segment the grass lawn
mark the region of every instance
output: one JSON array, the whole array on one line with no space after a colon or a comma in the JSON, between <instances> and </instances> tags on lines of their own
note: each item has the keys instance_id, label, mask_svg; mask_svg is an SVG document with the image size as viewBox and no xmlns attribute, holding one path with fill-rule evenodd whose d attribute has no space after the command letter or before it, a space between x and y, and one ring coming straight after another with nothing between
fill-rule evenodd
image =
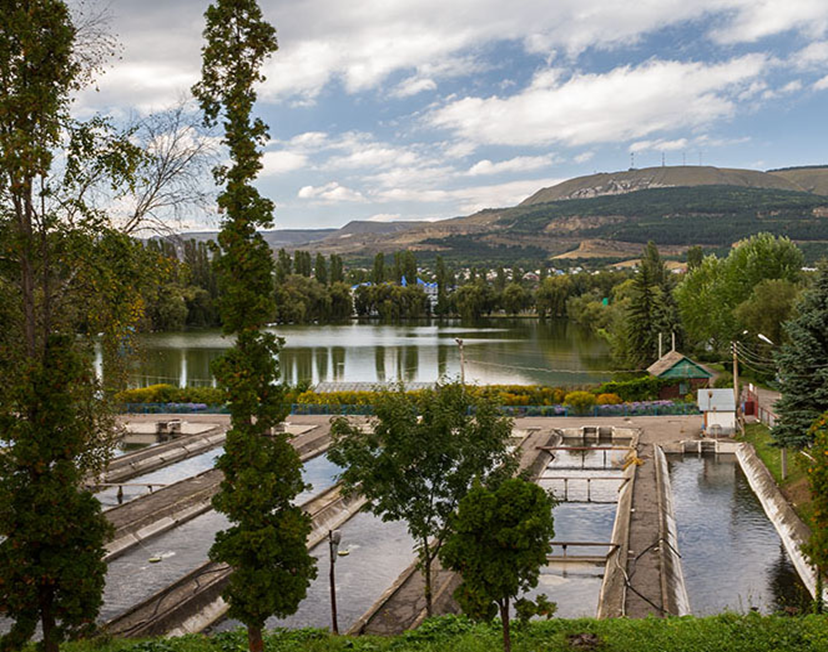
<instances>
[{"instance_id":1,"label":"grass lawn","mask_svg":"<svg viewBox=\"0 0 828 652\"><path fill-rule=\"evenodd\" d=\"M569 652L573 651L618 652L813 652L828 650L828 617L811 615L797 617L724 614L703 619L695 617L598 620L592 619L565 620L559 619L513 626L513 652ZM392 638L364 637L334 637L320 630L276 631L265 635L265 650L285 652L496 652L502 648L500 623L475 624L462 617L447 616L428 620L417 630ZM247 648L246 634L240 630L211 636L191 635L179 638L138 641L117 640L73 643L62 646L62 652L244 652Z\"/></svg>"}]
</instances>

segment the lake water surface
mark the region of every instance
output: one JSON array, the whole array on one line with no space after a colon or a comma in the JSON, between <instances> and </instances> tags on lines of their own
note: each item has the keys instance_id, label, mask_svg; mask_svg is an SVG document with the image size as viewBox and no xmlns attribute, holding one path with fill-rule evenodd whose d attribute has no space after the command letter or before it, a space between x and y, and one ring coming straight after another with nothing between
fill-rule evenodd
<instances>
[{"instance_id":1,"label":"lake water surface","mask_svg":"<svg viewBox=\"0 0 828 652\"><path fill-rule=\"evenodd\" d=\"M291 383L304 382L431 382L442 377L454 377L460 374L460 354L456 338L464 341L467 382L521 384L540 384L566 386L595 382L609 378L609 350L606 342L588 331L566 320L510 319L489 319L469 326L455 320L422 321L391 325L372 322L337 325L281 326L272 330L286 341L280 357L283 378ZM140 360L130 381L137 386L164 382L176 385L212 385L210 363L227 348L228 342L219 331L150 334L142 337Z\"/></svg>"}]
</instances>

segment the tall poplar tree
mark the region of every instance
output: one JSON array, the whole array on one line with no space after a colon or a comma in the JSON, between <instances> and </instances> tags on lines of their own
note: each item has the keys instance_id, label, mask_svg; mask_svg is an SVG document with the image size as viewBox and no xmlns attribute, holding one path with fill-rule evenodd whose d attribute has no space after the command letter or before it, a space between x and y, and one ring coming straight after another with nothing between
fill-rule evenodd
<instances>
[{"instance_id":1,"label":"tall poplar tree","mask_svg":"<svg viewBox=\"0 0 828 652\"><path fill-rule=\"evenodd\" d=\"M87 475L103 467L109 450L113 421L104 399L106 391L93 372L90 338L78 335L102 332L104 362L110 367L113 349L124 342L127 327L141 310L131 283L143 248L111 230L105 214L87 205L85 192L104 178L116 187L134 172L136 151L125 141L107 137L111 132L100 117L81 125L70 118L71 93L82 87L94 71L98 53L93 49L80 54L75 51L76 30L65 2L58 0L4 1L0 14L0 286L3 299L0 311L0 607L0 613L14 621L10 631L0 639L0 650L20 649L41 624L43 651L57 652L60 642L90 631L100 608L106 571L104 544L110 529L97 500L83 487ZM64 174L56 174L52 164L59 152Z\"/></svg>"},{"instance_id":2,"label":"tall poplar tree","mask_svg":"<svg viewBox=\"0 0 828 652\"><path fill-rule=\"evenodd\" d=\"M275 430L285 415L277 358L281 341L263 328L274 313L273 262L269 247L256 229L272 227L273 202L261 196L252 184L261 167L261 148L267 137L267 126L252 114L256 98L255 85L263 80L261 65L277 48L275 29L264 20L256 0L218 0L207 9L201 80L193 89L210 127L221 121L231 164L215 169L216 180L225 186L217 201L225 216L218 238L220 250L216 260L222 292L221 311L224 333L237 336L233 347L213 365L217 381L228 393L231 422L224 453L215 463L225 476L212 505L231 520L231 528L218 533L209 558L228 563L233 569L224 597L230 604L229 615L247 625L250 652L262 652L262 627L270 615L285 616L295 612L317 570L306 546L311 527L309 516L291 502L304 487L299 458L286 435Z\"/></svg>"}]
</instances>

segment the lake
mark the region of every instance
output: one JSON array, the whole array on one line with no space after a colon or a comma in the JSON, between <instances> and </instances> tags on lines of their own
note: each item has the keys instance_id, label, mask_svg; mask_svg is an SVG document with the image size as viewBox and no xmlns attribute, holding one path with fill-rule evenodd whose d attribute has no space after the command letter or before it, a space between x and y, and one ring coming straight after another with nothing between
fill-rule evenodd
<instances>
[{"instance_id":1,"label":"lake","mask_svg":"<svg viewBox=\"0 0 828 652\"><path fill-rule=\"evenodd\" d=\"M568 386L602 381L609 378L610 361L608 343L587 330L565 320L513 319L490 319L468 325L456 320L428 320L391 325L374 322L354 322L342 325L279 326L271 330L286 340L280 358L283 379L291 383L304 382L431 382L442 377L454 377L460 374L460 354L456 339L464 341L467 382L486 384L538 384ZM229 346L219 331L147 334L141 337L140 358L130 379L134 386L162 383L177 385L209 385L213 383L209 364Z\"/></svg>"}]
</instances>

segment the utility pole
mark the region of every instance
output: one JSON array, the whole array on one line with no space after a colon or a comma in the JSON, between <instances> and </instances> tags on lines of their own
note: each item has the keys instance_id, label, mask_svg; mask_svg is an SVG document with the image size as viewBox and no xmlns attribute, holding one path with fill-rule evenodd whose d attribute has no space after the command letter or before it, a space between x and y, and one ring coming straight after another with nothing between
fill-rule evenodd
<instances>
[{"instance_id":1,"label":"utility pole","mask_svg":"<svg viewBox=\"0 0 828 652\"><path fill-rule=\"evenodd\" d=\"M460 354L460 364L461 384L465 386L465 369L464 346L464 341L459 338L454 339L458 345Z\"/></svg>"},{"instance_id":2,"label":"utility pole","mask_svg":"<svg viewBox=\"0 0 828 652\"><path fill-rule=\"evenodd\" d=\"M338 548L341 540L341 530L329 530L330 564L330 586L331 606L332 632L335 636L339 634L337 616L335 573L335 565Z\"/></svg>"},{"instance_id":3,"label":"utility pole","mask_svg":"<svg viewBox=\"0 0 828 652\"><path fill-rule=\"evenodd\" d=\"M735 415L737 427L744 431L740 413L739 404L738 373L738 364L737 349L738 341L732 342L733 366L733 387L735 403Z\"/></svg>"}]
</instances>

